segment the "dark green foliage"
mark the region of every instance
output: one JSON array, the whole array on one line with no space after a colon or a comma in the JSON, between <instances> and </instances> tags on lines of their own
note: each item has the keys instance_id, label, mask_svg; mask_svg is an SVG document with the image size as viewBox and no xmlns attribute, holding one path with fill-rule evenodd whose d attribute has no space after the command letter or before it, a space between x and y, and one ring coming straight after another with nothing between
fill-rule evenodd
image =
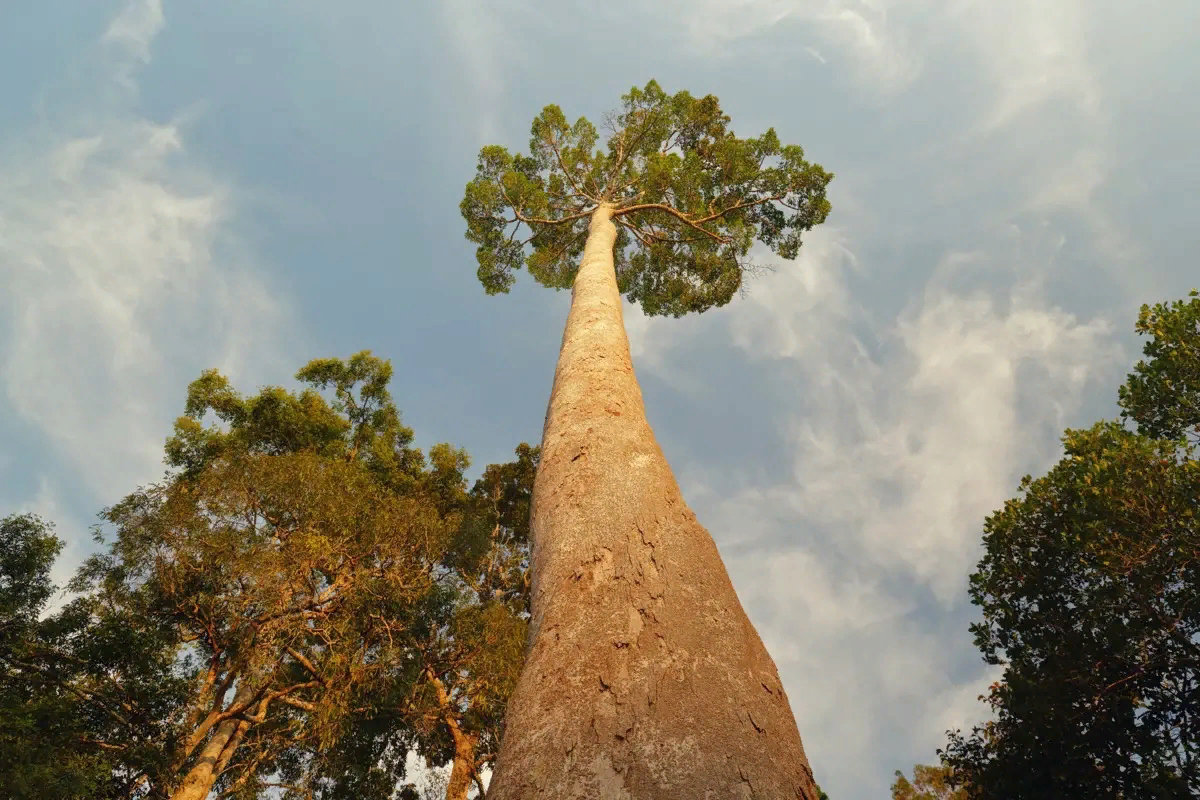
<instances>
[{"instance_id":1,"label":"dark green foliage","mask_svg":"<svg viewBox=\"0 0 1200 800\"><path fill-rule=\"evenodd\" d=\"M972 798L1181 798L1200 794L1200 462L1182 432L1196 423L1194 376L1200 374L1199 301L1142 313L1137 330L1155 336L1145 350L1151 361L1139 363L1121 393L1122 403L1141 430L1136 434L1113 422L1100 422L1089 429L1066 431L1064 458L1042 479L1023 478L1020 495L985 521L985 555L971 579L971 598L983 610L983 621L971 627L987 663L1005 665L1004 677L986 695L997 719L965 736L954 732L942 759L972 785Z\"/></svg>"},{"instance_id":2,"label":"dark green foliage","mask_svg":"<svg viewBox=\"0 0 1200 800\"><path fill-rule=\"evenodd\" d=\"M10 515L0 521L0 591L0 648L14 641L37 620L39 614L55 590L49 579L49 571L63 544L37 515Z\"/></svg>"},{"instance_id":3,"label":"dark green foliage","mask_svg":"<svg viewBox=\"0 0 1200 800\"><path fill-rule=\"evenodd\" d=\"M44 522L30 515L6 518L0 525L0 604L0 670L0 797L15 798L126 796L144 775L158 775L166 766L162 756L172 736L171 718L186 697L172 658L175 634L134 613L120 612L104 607L111 597L107 592L75 600L49 618L37 619L53 590L48 579L49 567L61 544Z\"/></svg>"},{"instance_id":4,"label":"dark green foliage","mask_svg":"<svg viewBox=\"0 0 1200 800\"><path fill-rule=\"evenodd\" d=\"M1148 360L1139 361L1118 393L1123 417L1136 423L1140 432L1150 437L1176 439L1190 435L1192 442L1200 444L1200 291L1192 290L1189 295L1190 300L1142 307L1136 325L1137 333L1152 336L1143 349Z\"/></svg>"},{"instance_id":5,"label":"dark green foliage","mask_svg":"<svg viewBox=\"0 0 1200 800\"><path fill-rule=\"evenodd\" d=\"M68 691L45 690L39 668L47 666L38 658L41 630L37 619L55 590L48 575L62 544L45 522L33 515L13 515L0 520L0 720L0 796L17 799L39 797L43 791L58 797L86 796L106 783L110 765L104 754L79 741L87 732L76 720L79 703Z\"/></svg>"},{"instance_id":6,"label":"dark green foliage","mask_svg":"<svg viewBox=\"0 0 1200 800\"><path fill-rule=\"evenodd\" d=\"M824 192L833 175L806 161L801 147L781 144L773 128L756 138L736 138L715 97L695 98L685 90L669 96L652 80L642 90L635 87L624 97L622 110L607 116L604 146L594 125L583 117L571 125L558 106L550 105L533 121L529 155L510 155L505 148L493 145L481 149L476 176L467 186L460 209L468 225L467 238L477 244L478 276L488 294L508 292L522 264L539 283L552 288L570 288L577 271L592 211L601 203L611 205L618 230L614 259L619 289L648 314L677 316L727 304L742 284L742 274L752 267L746 256L755 240L763 243L784 259L797 257L802 234L825 220L831 208Z\"/></svg>"}]
</instances>

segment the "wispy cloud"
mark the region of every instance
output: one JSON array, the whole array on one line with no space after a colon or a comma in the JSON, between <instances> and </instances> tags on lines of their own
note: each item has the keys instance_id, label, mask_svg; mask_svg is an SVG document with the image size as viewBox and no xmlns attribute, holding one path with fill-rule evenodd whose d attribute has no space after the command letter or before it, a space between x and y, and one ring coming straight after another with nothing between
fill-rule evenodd
<instances>
[{"instance_id":1,"label":"wispy cloud","mask_svg":"<svg viewBox=\"0 0 1200 800\"><path fill-rule=\"evenodd\" d=\"M799 2L795 0L703 0L675 5L675 17L682 22L689 34L689 44L728 54L739 40L786 25L810 29L830 46L830 52L820 53L810 48L804 48L823 64L830 58L850 67L863 85L888 93L903 89L917 77L922 67L918 53L909 43L909 32L892 19L894 3L881 0L821 0L817 2Z\"/></svg>"},{"instance_id":2,"label":"wispy cloud","mask_svg":"<svg viewBox=\"0 0 1200 800\"><path fill-rule=\"evenodd\" d=\"M160 473L163 439L181 408L183 387L205 367L219 366L236 374L249 363L274 367L288 320L286 306L268 285L249 248L230 232L237 209L235 188L218 180L187 155L181 123L152 121L138 113L131 80L136 66L147 62L154 37L164 24L160 2L141 0L127 4L90 54L90 82L56 94L55 121L5 140L0 165L0 278L7 288L0 326L0 372L9 409L53 444L65 471L56 480L80 479L98 503L109 502Z\"/></svg>"},{"instance_id":3,"label":"wispy cloud","mask_svg":"<svg viewBox=\"0 0 1200 800\"><path fill-rule=\"evenodd\" d=\"M753 482L731 492L726 465L684 464L678 472L685 495L717 539L729 570L782 672L815 765L839 764L850 752L870 752L880 771L904 766L917 744L928 761L950 725L968 726L984 714L975 698L995 675L983 668L970 645L963 613L966 577L977 559L982 520L1012 494L1021 473L1044 469L1058 452L1057 436L1090 391L1112 380L1122 355L1104 319L1083 320L1046 302L1031 265L1013 265L979 252L946 256L923 290L895 319L877 319L854 299L849 280L874 266L859 263L847 231L814 231L800 259L755 282L746 298L706 324L727 328L731 344L770 373L788 400L776 422L793 455L792 475L776 483ZM685 348L687 340L660 337L674 321L639 320L634 313L636 338L643 354L637 368L658 373L660 363L676 369L673 348ZM995 290L963 288L962 272L1012 274Z\"/></svg>"},{"instance_id":4,"label":"wispy cloud","mask_svg":"<svg viewBox=\"0 0 1200 800\"><path fill-rule=\"evenodd\" d=\"M102 37L105 42L116 44L125 49L127 56L143 63L149 63L151 44L164 25L164 16L161 0L129 0L124 8L112 21Z\"/></svg>"}]
</instances>

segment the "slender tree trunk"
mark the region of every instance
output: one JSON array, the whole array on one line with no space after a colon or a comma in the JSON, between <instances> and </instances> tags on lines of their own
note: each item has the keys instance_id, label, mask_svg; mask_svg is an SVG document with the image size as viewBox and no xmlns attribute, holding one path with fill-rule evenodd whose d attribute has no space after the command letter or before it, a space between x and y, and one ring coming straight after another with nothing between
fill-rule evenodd
<instances>
[{"instance_id":1,"label":"slender tree trunk","mask_svg":"<svg viewBox=\"0 0 1200 800\"><path fill-rule=\"evenodd\" d=\"M171 794L171 800L204 800L208 795L219 774L216 768L226 748L237 733L240 721L231 719L221 723L203 748L197 761L178 788Z\"/></svg>"},{"instance_id":2,"label":"slender tree trunk","mask_svg":"<svg viewBox=\"0 0 1200 800\"><path fill-rule=\"evenodd\" d=\"M449 728L455 748L454 757L445 795L446 800L467 800L471 783L476 774L475 748L477 736L464 732L460 724L455 707L445 685L437 676L431 668L426 667L425 672L435 690L443 716L443 720Z\"/></svg>"},{"instance_id":3,"label":"slender tree trunk","mask_svg":"<svg viewBox=\"0 0 1200 800\"><path fill-rule=\"evenodd\" d=\"M204 800L208 795L250 726L248 721L237 719L226 719L219 724L201 751L199 757L180 785L171 795L171 800ZM249 694L248 690L236 694L233 702L234 706L244 703Z\"/></svg>"},{"instance_id":4,"label":"slender tree trunk","mask_svg":"<svg viewBox=\"0 0 1200 800\"><path fill-rule=\"evenodd\" d=\"M711 537L687 507L645 417L642 396L633 371L613 264L616 230L608 207L602 206L593 213L581 267L576 278L544 430L532 510L532 611L528 657L507 711L506 731L489 790L489 800L526 800L569 797L584 800L721 800L749 798L816 800L817 795L797 727L774 664L742 608Z\"/></svg>"},{"instance_id":5,"label":"slender tree trunk","mask_svg":"<svg viewBox=\"0 0 1200 800\"><path fill-rule=\"evenodd\" d=\"M475 750L473 737L464 733L457 724L450 726L455 746L455 752L446 792L446 800L467 800L475 769Z\"/></svg>"}]
</instances>

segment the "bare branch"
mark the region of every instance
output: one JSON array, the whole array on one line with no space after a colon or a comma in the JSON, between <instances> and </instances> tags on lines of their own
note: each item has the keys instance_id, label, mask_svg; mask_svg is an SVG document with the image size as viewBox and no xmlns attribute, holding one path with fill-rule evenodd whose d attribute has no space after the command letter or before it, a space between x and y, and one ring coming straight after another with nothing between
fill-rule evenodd
<instances>
[{"instance_id":1,"label":"bare branch","mask_svg":"<svg viewBox=\"0 0 1200 800\"><path fill-rule=\"evenodd\" d=\"M628 214L636 211L649 210L659 210L671 214L687 224L711 236L715 235L699 226L725 216L735 211L760 205L765 203L782 200L787 195L773 195L748 202L743 202L701 218L693 220L670 205L658 203L648 204L641 204L618 208L613 211L614 216Z\"/></svg>"},{"instance_id":2,"label":"bare branch","mask_svg":"<svg viewBox=\"0 0 1200 800\"><path fill-rule=\"evenodd\" d=\"M317 713L320 709L316 704L309 702L287 695L282 695L277 698L285 704L313 713Z\"/></svg>"}]
</instances>

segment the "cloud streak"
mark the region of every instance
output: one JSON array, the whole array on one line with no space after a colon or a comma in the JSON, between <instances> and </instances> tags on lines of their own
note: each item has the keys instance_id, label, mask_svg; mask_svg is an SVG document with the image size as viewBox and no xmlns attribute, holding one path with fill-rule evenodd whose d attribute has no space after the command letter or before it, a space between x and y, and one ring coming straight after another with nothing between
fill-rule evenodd
<instances>
[{"instance_id":1,"label":"cloud streak","mask_svg":"<svg viewBox=\"0 0 1200 800\"><path fill-rule=\"evenodd\" d=\"M181 123L149 120L136 111L134 69L148 62L152 41L165 22L157 0L132 1L112 22L90 57L92 80L58 96L55 120L7 140L0 166L0 277L9 289L0 326L0 370L7 404L18 420L50 442L60 462L98 503L108 503L160 473L163 439L182 406L182 388L205 367L218 366L237 374L249 363L273 371L282 348L278 336L288 325L288 308L269 287L249 248L230 231L237 208L234 188L215 179L188 155ZM43 490L62 497L66 490L60 484Z\"/></svg>"},{"instance_id":2,"label":"cloud streak","mask_svg":"<svg viewBox=\"0 0 1200 800\"><path fill-rule=\"evenodd\" d=\"M927 286L895 319L876 319L855 300L850 281L873 267L859 261L847 230L815 230L799 259L754 283L745 299L701 324L725 329L731 347L769 372L778 395L789 399L774 419L792 459L792 473L776 481L752 480L731 491L730 465L682 464L678 471L684 494L717 540L743 600L778 663L817 772L844 791L880 790L885 775L917 758L931 760L946 728L979 722L983 712L975 697L996 675L979 664L966 632L965 581L977 558L982 520L1012 494L1021 474L1044 469L1057 454L1057 434L1074 418L1087 392L1111 380L1123 356L1105 319L1082 320L1046 302L1037 279L982 253L949 255L937 265ZM678 370L690 337L668 334L675 321L648 320L631 310L639 371ZM876 775L852 779L839 768L850 753L868 753ZM963 287L962 272L1013 274L992 290Z\"/></svg>"}]
</instances>

